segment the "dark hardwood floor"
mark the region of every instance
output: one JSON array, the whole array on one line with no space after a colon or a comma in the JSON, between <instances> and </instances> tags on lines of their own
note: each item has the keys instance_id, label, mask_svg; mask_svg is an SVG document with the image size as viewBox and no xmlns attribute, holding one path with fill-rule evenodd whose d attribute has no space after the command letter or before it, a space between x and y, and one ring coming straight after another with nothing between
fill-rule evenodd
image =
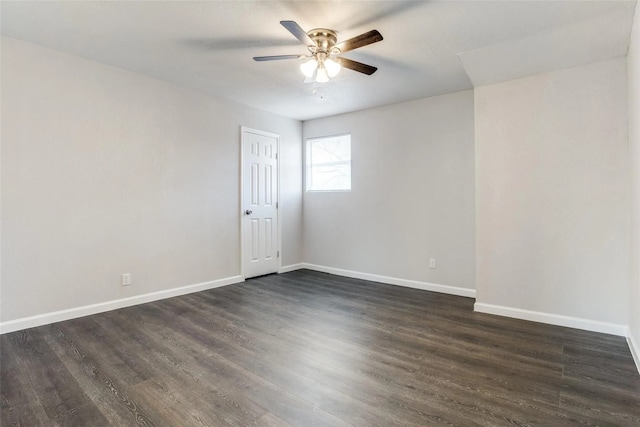
<instances>
[{"instance_id":1,"label":"dark hardwood floor","mask_svg":"<svg viewBox=\"0 0 640 427\"><path fill-rule=\"evenodd\" d=\"M285 274L261 277L239 284L0 336L1 425L47 426L60 425L97 426L107 425L207 426L373 426L412 425L489 426L640 425L640 378L624 338L474 313L472 299L397 287L303 270Z\"/></svg>"}]
</instances>

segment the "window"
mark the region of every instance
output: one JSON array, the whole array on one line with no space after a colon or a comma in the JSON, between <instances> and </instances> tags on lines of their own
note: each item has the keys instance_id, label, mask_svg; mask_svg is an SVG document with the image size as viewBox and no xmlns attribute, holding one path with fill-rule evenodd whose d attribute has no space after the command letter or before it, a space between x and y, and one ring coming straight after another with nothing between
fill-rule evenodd
<instances>
[{"instance_id":1,"label":"window","mask_svg":"<svg viewBox=\"0 0 640 427\"><path fill-rule=\"evenodd\" d=\"M336 136L307 139L306 156L306 191L351 191L351 152L350 145L351 139L350 134Z\"/></svg>"}]
</instances>

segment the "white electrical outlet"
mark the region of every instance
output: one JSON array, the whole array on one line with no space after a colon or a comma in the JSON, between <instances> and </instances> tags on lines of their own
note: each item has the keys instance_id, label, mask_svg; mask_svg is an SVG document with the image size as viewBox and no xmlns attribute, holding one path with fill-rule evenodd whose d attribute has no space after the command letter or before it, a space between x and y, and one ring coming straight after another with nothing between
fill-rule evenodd
<instances>
[{"instance_id":1,"label":"white electrical outlet","mask_svg":"<svg viewBox=\"0 0 640 427\"><path fill-rule=\"evenodd\" d=\"M122 286L127 286L131 285L132 282L131 273L125 273L123 274L122 275Z\"/></svg>"},{"instance_id":2,"label":"white electrical outlet","mask_svg":"<svg viewBox=\"0 0 640 427\"><path fill-rule=\"evenodd\" d=\"M436 259L434 258L430 258L429 262L429 266L431 269L435 269L436 267Z\"/></svg>"}]
</instances>

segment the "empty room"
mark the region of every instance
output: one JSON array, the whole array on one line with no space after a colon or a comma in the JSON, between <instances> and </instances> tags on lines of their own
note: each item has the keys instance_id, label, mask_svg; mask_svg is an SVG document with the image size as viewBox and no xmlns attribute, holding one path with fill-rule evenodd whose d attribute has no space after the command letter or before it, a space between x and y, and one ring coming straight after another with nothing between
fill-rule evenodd
<instances>
[{"instance_id":1,"label":"empty room","mask_svg":"<svg viewBox=\"0 0 640 427\"><path fill-rule=\"evenodd\" d=\"M0 1L0 426L491 426L640 425L640 10L635 1Z\"/></svg>"}]
</instances>

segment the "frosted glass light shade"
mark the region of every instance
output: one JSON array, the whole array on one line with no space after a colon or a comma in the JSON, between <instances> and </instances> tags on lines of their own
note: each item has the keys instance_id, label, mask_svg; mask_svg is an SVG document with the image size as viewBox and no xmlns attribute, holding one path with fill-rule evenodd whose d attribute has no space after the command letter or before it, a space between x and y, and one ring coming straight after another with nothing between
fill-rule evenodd
<instances>
[{"instance_id":1,"label":"frosted glass light shade","mask_svg":"<svg viewBox=\"0 0 640 427\"><path fill-rule=\"evenodd\" d=\"M318 83L325 83L329 81L329 76L327 72L327 69L322 65L324 64L319 64L318 67L315 81Z\"/></svg>"},{"instance_id":2,"label":"frosted glass light shade","mask_svg":"<svg viewBox=\"0 0 640 427\"><path fill-rule=\"evenodd\" d=\"M332 78L336 76L339 72L341 68L341 65L337 62L331 59L326 59L324 62L324 66L326 69L329 77Z\"/></svg>"},{"instance_id":3,"label":"frosted glass light shade","mask_svg":"<svg viewBox=\"0 0 640 427\"><path fill-rule=\"evenodd\" d=\"M313 77L314 74L318 65L315 59L311 59L305 62L300 65L300 69L305 76L309 78Z\"/></svg>"}]
</instances>

